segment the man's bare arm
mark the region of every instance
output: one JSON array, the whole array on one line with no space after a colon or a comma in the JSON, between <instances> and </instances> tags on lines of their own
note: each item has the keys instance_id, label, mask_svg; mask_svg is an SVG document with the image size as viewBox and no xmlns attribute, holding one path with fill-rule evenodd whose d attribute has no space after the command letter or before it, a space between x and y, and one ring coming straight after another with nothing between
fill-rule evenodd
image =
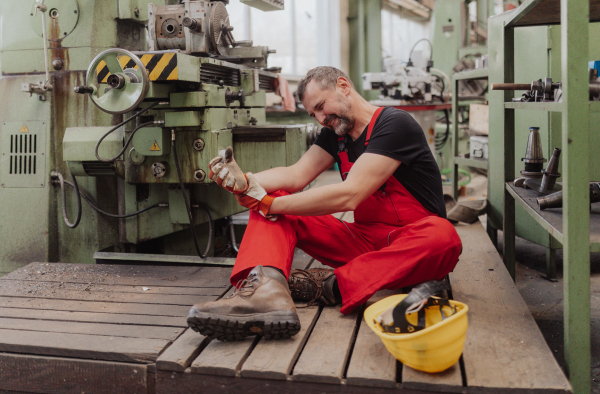
<instances>
[{"instance_id":1,"label":"man's bare arm","mask_svg":"<svg viewBox=\"0 0 600 394\"><path fill-rule=\"evenodd\" d=\"M320 174L334 164L334 160L332 156L319 146L313 145L300 159L297 163L288 167L279 167L271 169L254 174L256 179L268 194L278 190L283 190L292 193L302 190Z\"/></svg>"},{"instance_id":2,"label":"man's bare arm","mask_svg":"<svg viewBox=\"0 0 600 394\"><path fill-rule=\"evenodd\" d=\"M315 188L296 194L276 198L270 208L269 214L286 214L304 216L313 216L322 215L345 211L352 211L378 189L396 170L401 163L400 161L384 156L376 154L365 153L359 157L349 173L347 179L340 184L336 184Z\"/></svg>"}]
</instances>

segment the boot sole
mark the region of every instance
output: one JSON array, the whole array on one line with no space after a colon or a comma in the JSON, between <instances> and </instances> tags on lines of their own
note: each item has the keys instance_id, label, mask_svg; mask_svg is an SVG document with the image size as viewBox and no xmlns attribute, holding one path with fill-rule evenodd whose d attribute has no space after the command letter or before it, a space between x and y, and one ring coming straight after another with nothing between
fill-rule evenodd
<instances>
[{"instance_id":1,"label":"boot sole","mask_svg":"<svg viewBox=\"0 0 600 394\"><path fill-rule=\"evenodd\" d=\"M261 335L266 339L285 339L290 338L299 332L301 327L298 315L292 311L287 312L271 312L258 314L237 316L233 315L220 315L197 312L193 315L188 316L187 321L189 327L193 330L205 336L222 341L237 341L242 340L248 336Z\"/></svg>"}]
</instances>

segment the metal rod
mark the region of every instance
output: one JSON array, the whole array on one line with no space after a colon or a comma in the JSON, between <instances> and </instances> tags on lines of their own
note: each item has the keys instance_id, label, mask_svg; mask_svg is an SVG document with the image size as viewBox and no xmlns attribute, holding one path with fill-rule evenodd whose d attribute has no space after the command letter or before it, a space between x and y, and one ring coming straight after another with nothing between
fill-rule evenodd
<instances>
[{"instance_id":1,"label":"metal rod","mask_svg":"<svg viewBox=\"0 0 600 394\"><path fill-rule=\"evenodd\" d=\"M491 84L491 89L494 90L531 90L531 84L527 84L507 83L495 83Z\"/></svg>"}]
</instances>

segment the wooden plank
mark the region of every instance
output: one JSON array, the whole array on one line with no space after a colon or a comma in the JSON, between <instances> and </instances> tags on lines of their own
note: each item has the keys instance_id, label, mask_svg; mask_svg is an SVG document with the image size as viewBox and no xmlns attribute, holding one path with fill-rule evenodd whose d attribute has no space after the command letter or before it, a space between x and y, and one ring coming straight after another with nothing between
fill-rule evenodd
<instances>
[{"instance_id":1,"label":"wooden plank","mask_svg":"<svg viewBox=\"0 0 600 394\"><path fill-rule=\"evenodd\" d=\"M249 337L242 341L230 342L223 342L215 340L211 341L208 345L192 363L191 368L192 373L211 375L230 376L236 376L244 362L256 344L263 337L259 336L257 337Z\"/></svg>"},{"instance_id":2,"label":"wooden plank","mask_svg":"<svg viewBox=\"0 0 600 394\"><path fill-rule=\"evenodd\" d=\"M286 380L290 373L312 330L317 320L319 313L319 307L298 308L297 310L301 325L301 331L290 339L269 341L261 340L254 349L242 367L240 374L243 377L248 377L270 379Z\"/></svg>"},{"instance_id":3,"label":"wooden plank","mask_svg":"<svg viewBox=\"0 0 600 394\"><path fill-rule=\"evenodd\" d=\"M183 328L131 325L69 322L65 322L42 320L14 319L7 318L0 318L0 329L20 330L25 331L67 333L71 333L93 335L100 335L114 337L143 338L174 340L183 332Z\"/></svg>"},{"instance_id":4,"label":"wooden plank","mask_svg":"<svg viewBox=\"0 0 600 394\"><path fill-rule=\"evenodd\" d=\"M44 281L43 279L26 281L22 280L6 278L0 278L0 289L6 288L17 287L25 288L33 292L37 290L42 290L49 287L56 289L56 285L61 290L95 292L106 292L144 294L186 295L205 295L220 294L228 287L228 283L224 283L222 286L208 287L176 287L158 286L112 285L104 283L80 283Z\"/></svg>"},{"instance_id":5,"label":"wooden plank","mask_svg":"<svg viewBox=\"0 0 600 394\"><path fill-rule=\"evenodd\" d=\"M0 353L0 391L10 390L16 392L59 393L64 394L103 393L144 394L148 393L147 370L146 365L60 358Z\"/></svg>"},{"instance_id":6,"label":"wooden plank","mask_svg":"<svg viewBox=\"0 0 600 394\"><path fill-rule=\"evenodd\" d=\"M354 385L372 387L385 387L396 388L397 361L385 347L379 337L369 328L365 322L361 320L358 333L347 371L347 384ZM365 306L367 307L380 300L388 296L399 293L395 290L383 290L378 292L369 299Z\"/></svg>"},{"instance_id":7,"label":"wooden plank","mask_svg":"<svg viewBox=\"0 0 600 394\"><path fill-rule=\"evenodd\" d=\"M405 365L403 366L402 373L402 388L420 390L428 392L457 393L463 393L464 389L462 379L460 366L458 362L457 363L445 371L433 374L415 370Z\"/></svg>"},{"instance_id":8,"label":"wooden plank","mask_svg":"<svg viewBox=\"0 0 600 394\"><path fill-rule=\"evenodd\" d=\"M224 342L213 339L192 363L191 367L191 371L195 373L211 375L232 376L237 376L244 362L258 342L262 339L262 336L248 337L244 341ZM233 286L225 296L231 294L234 290Z\"/></svg>"},{"instance_id":9,"label":"wooden plank","mask_svg":"<svg viewBox=\"0 0 600 394\"><path fill-rule=\"evenodd\" d=\"M110 323L128 325L161 326L170 327L187 327L187 324L183 316L176 317L123 314L104 313L65 311L11 308L0 308L0 317L26 319L33 325L36 320L72 322L81 322Z\"/></svg>"},{"instance_id":10,"label":"wooden plank","mask_svg":"<svg viewBox=\"0 0 600 394\"><path fill-rule=\"evenodd\" d=\"M292 265L292 269L306 269L314 259L310 256L298 248L296 248L294 254Z\"/></svg>"},{"instance_id":11,"label":"wooden plank","mask_svg":"<svg viewBox=\"0 0 600 394\"><path fill-rule=\"evenodd\" d=\"M69 357L140 363L154 362L161 352L171 341L160 339L108 337L108 336L73 334L54 333L0 329L0 352L6 352L65 357Z\"/></svg>"},{"instance_id":12,"label":"wooden plank","mask_svg":"<svg viewBox=\"0 0 600 394\"><path fill-rule=\"evenodd\" d=\"M306 394L310 393L329 394L407 394L426 394L425 392L411 391L374 387L370 388L340 384L325 384L283 380L271 380L251 378L203 375L189 373L157 371L156 393L164 394L197 393L195 392L226 394L263 394L267 393Z\"/></svg>"},{"instance_id":13,"label":"wooden plank","mask_svg":"<svg viewBox=\"0 0 600 394\"><path fill-rule=\"evenodd\" d=\"M204 336L189 329L188 329L164 351L158 358L156 362L157 369L171 371L182 372L191 365L192 361L196 358L203 348L209 343L209 339Z\"/></svg>"},{"instance_id":14,"label":"wooden plank","mask_svg":"<svg viewBox=\"0 0 600 394\"><path fill-rule=\"evenodd\" d=\"M348 315L340 314L340 306L324 308L293 371L292 380L322 383L341 383L346 365L346 361L352 345L357 324L358 311Z\"/></svg>"},{"instance_id":15,"label":"wooden plank","mask_svg":"<svg viewBox=\"0 0 600 394\"><path fill-rule=\"evenodd\" d=\"M521 297L496 250L479 221L474 224L455 227L463 241L463 252L455 269L450 275L454 298L469 305L469 325L464 351L465 369L469 393L497 391L527 391L543 393L570 393L571 387L544 339L527 306Z\"/></svg>"},{"instance_id":16,"label":"wooden plank","mask_svg":"<svg viewBox=\"0 0 600 394\"><path fill-rule=\"evenodd\" d=\"M148 292L144 292L141 287L139 293L129 293L114 292L110 288L99 291L75 290L63 289L60 283L54 282L10 281L11 280L4 281L0 280L0 296L53 299L62 300L99 301L126 303L159 304L166 305L182 305L187 306L192 305L197 302L199 296L195 295L187 295L153 294ZM210 288L208 289L203 289L204 294L199 297L211 297L214 299L222 294L225 288Z\"/></svg>"},{"instance_id":17,"label":"wooden plank","mask_svg":"<svg viewBox=\"0 0 600 394\"><path fill-rule=\"evenodd\" d=\"M32 263L3 277L2 280L10 279L29 280L40 281L38 280L78 283L92 283L118 285L159 286L178 287L222 287L228 283L231 267L179 267L108 265L49 263Z\"/></svg>"},{"instance_id":18,"label":"wooden plank","mask_svg":"<svg viewBox=\"0 0 600 394\"><path fill-rule=\"evenodd\" d=\"M73 311L105 313L117 313L147 315L158 316L172 316L183 317L187 316L190 306L167 305L145 304L106 302L84 301L52 300L29 298L0 297L0 307L54 310ZM214 297L197 297L195 302L209 301L214 300Z\"/></svg>"}]
</instances>

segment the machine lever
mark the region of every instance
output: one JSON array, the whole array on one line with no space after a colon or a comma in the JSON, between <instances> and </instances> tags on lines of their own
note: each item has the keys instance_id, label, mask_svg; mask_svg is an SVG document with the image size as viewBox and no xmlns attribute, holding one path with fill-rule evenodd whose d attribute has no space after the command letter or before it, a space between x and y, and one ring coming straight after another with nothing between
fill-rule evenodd
<instances>
[{"instance_id":1,"label":"machine lever","mask_svg":"<svg viewBox=\"0 0 600 394\"><path fill-rule=\"evenodd\" d=\"M89 94L94 93L94 89L89 87L83 86L78 86L74 87L74 93L85 94Z\"/></svg>"}]
</instances>

